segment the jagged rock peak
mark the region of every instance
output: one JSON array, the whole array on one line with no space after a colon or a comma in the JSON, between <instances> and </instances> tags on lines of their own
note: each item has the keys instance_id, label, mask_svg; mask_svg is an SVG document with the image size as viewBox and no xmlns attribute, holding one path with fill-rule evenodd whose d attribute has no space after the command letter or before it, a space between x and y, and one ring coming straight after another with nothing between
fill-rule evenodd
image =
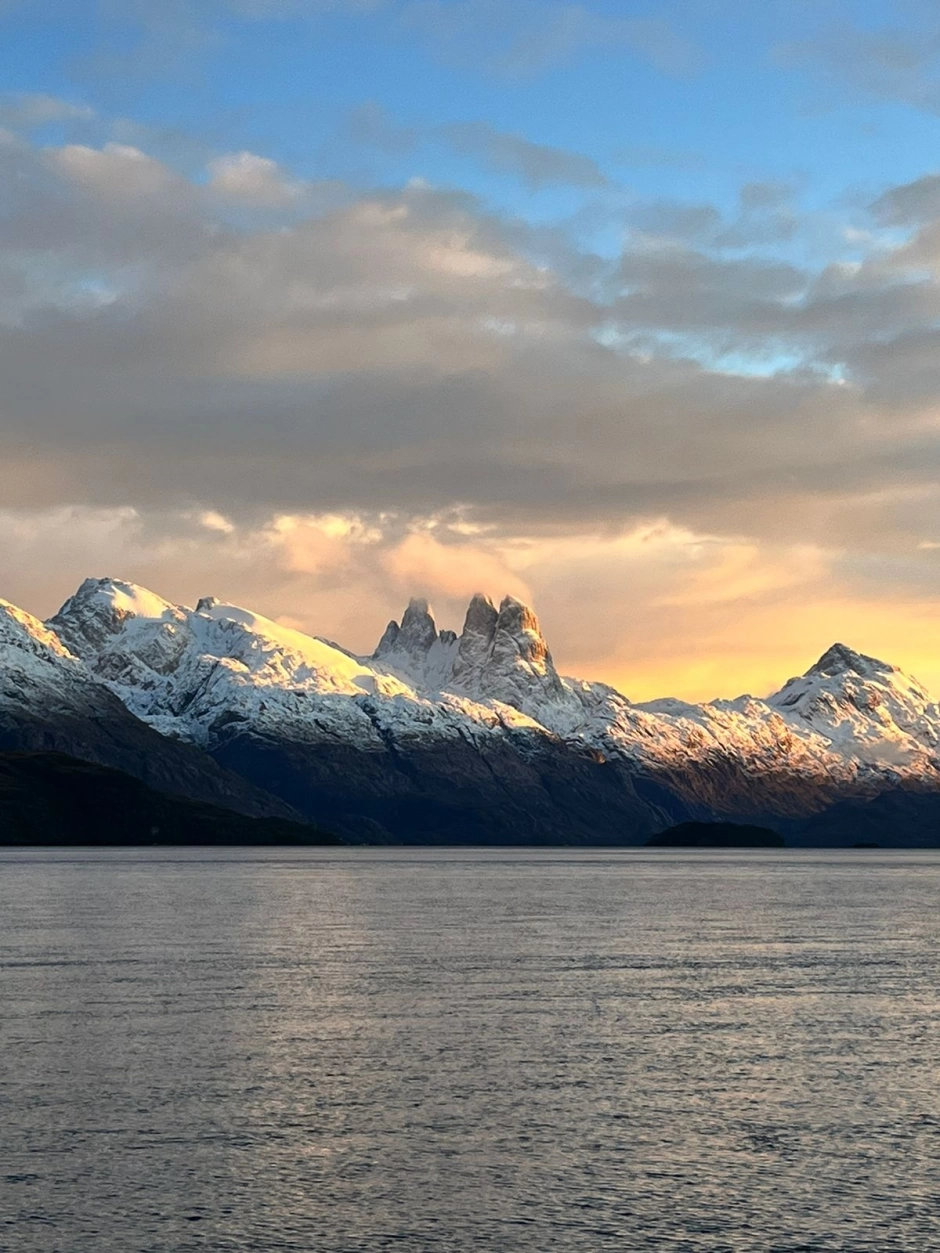
<instances>
[{"instance_id":1,"label":"jagged rock peak","mask_svg":"<svg viewBox=\"0 0 940 1253\"><path fill-rule=\"evenodd\" d=\"M807 672L807 676L814 675L833 677L851 672L864 678L893 673L896 667L872 657L858 653L841 643L834 643Z\"/></svg>"},{"instance_id":2,"label":"jagged rock peak","mask_svg":"<svg viewBox=\"0 0 940 1253\"><path fill-rule=\"evenodd\" d=\"M415 597L410 600L399 625L394 619L389 623L373 655L374 658L381 658L393 653L403 654L416 658L424 657L439 639L436 624L427 599Z\"/></svg>"},{"instance_id":3,"label":"jagged rock peak","mask_svg":"<svg viewBox=\"0 0 940 1253\"><path fill-rule=\"evenodd\" d=\"M493 645L493 659L507 661L515 654L525 669L542 680L545 687L555 694L560 693L562 685L555 669L550 651L542 634L538 618L531 608L513 596L505 596L500 605Z\"/></svg>"},{"instance_id":4,"label":"jagged rock peak","mask_svg":"<svg viewBox=\"0 0 940 1253\"><path fill-rule=\"evenodd\" d=\"M489 597L478 592L471 599L467 611L462 635L485 635L491 638L496 626L498 618L498 611Z\"/></svg>"},{"instance_id":5,"label":"jagged rock peak","mask_svg":"<svg viewBox=\"0 0 940 1253\"><path fill-rule=\"evenodd\" d=\"M403 615L397 641L398 648L412 655L420 655L428 652L438 638L437 628L427 600L423 598L412 598Z\"/></svg>"},{"instance_id":6,"label":"jagged rock peak","mask_svg":"<svg viewBox=\"0 0 940 1253\"><path fill-rule=\"evenodd\" d=\"M195 608L197 613L207 613L221 603L217 597L213 596L200 597Z\"/></svg>"},{"instance_id":7,"label":"jagged rock peak","mask_svg":"<svg viewBox=\"0 0 940 1253\"><path fill-rule=\"evenodd\" d=\"M415 632L421 634L427 634L431 631L436 638L436 625L428 602L425 598L415 597L410 599L401 621L401 629L403 633Z\"/></svg>"},{"instance_id":8,"label":"jagged rock peak","mask_svg":"<svg viewBox=\"0 0 940 1253\"><path fill-rule=\"evenodd\" d=\"M387 625L385 630L373 654L373 658L380 658L386 654L394 650L400 633L400 628L397 620L391 620Z\"/></svg>"},{"instance_id":9,"label":"jagged rock peak","mask_svg":"<svg viewBox=\"0 0 940 1253\"><path fill-rule=\"evenodd\" d=\"M460 686L473 686L479 679L482 669L490 655L498 619L498 612L491 600L480 592L472 597L468 607L453 666L453 681Z\"/></svg>"},{"instance_id":10,"label":"jagged rock peak","mask_svg":"<svg viewBox=\"0 0 940 1253\"><path fill-rule=\"evenodd\" d=\"M506 596L500 604L496 629L510 634L519 641L527 660L543 662L549 655L536 613L528 606L514 597Z\"/></svg>"}]
</instances>

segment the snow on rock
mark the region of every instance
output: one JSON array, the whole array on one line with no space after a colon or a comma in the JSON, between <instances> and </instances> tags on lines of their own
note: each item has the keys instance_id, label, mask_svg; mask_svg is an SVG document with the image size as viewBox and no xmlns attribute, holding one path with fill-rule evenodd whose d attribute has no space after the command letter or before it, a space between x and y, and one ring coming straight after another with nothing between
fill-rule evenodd
<instances>
[{"instance_id":1,"label":"snow on rock","mask_svg":"<svg viewBox=\"0 0 940 1253\"><path fill-rule=\"evenodd\" d=\"M497 607L482 594L471 599L461 633L439 630L426 600L412 599L400 621L390 623L371 658L358 658L335 645L209 596L190 609L118 580L87 580L45 628L30 619L29 645L76 667L76 656L136 714L163 732L210 748L239 730L311 743L333 742L371 750L456 737L480 745L493 736L539 735L669 781L670 787L693 787L695 799L747 809L749 781L765 780L771 789L790 788L781 811L804 804L798 792L805 784L832 796L860 784L869 790L902 781L940 786L940 712L921 685L894 667L835 644L810 669L765 701L748 696L696 705L669 699L635 705L610 686L559 677L534 611L510 596Z\"/></svg>"},{"instance_id":2,"label":"snow on rock","mask_svg":"<svg viewBox=\"0 0 940 1253\"><path fill-rule=\"evenodd\" d=\"M4 659L7 666L18 660L22 664L33 665L26 658L35 659L44 664L54 666L56 662L64 662L68 667L75 668L75 659L56 634L39 620L0 597L0 648L4 648Z\"/></svg>"},{"instance_id":3,"label":"snow on rock","mask_svg":"<svg viewBox=\"0 0 940 1253\"><path fill-rule=\"evenodd\" d=\"M386 748L389 737L462 735L469 721L483 727L504 725L492 710L480 710L476 719L451 702L432 700L385 662L374 665L326 642L239 607L205 596L194 610L167 602L114 579L86 583L49 622L132 712L158 730L210 748L239 729L302 741L343 743L374 750ZM406 616L406 640L399 658L414 669L426 645L425 676L435 662L434 652L452 649L455 643L427 630L428 607L417 601Z\"/></svg>"},{"instance_id":4,"label":"snow on rock","mask_svg":"<svg viewBox=\"0 0 940 1253\"><path fill-rule=\"evenodd\" d=\"M389 667L425 690L455 692L479 702L500 701L535 719L541 719L545 703L571 701L557 673L534 611L513 597L505 597L498 610L486 596L477 593L470 602L460 637L450 631L438 632L426 600L412 599L400 624L390 622L371 660Z\"/></svg>"},{"instance_id":5,"label":"snow on rock","mask_svg":"<svg viewBox=\"0 0 940 1253\"><path fill-rule=\"evenodd\" d=\"M824 736L840 754L876 765L895 766L911 765L918 769L935 768L940 726L940 710L920 683L893 666L856 652L842 644L835 644L803 675L792 679L767 701L769 705L788 718Z\"/></svg>"},{"instance_id":6,"label":"snow on rock","mask_svg":"<svg viewBox=\"0 0 940 1253\"><path fill-rule=\"evenodd\" d=\"M377 663L382 668L404 676L421 687L433 691L442 690L450 680L457 648L457 638L453 631L439 632L427 601L414 597L407 606L400 625L395 620L389 623L375 651L369 661Z\"/></svg>"},{"instance_id":7,"label":"snow on rock","mask_svg":"<svg viewBox=\"0 0 940 1253\"><path fill-rule=\"evenodd\" d=\"M66 713L91 713L97 711L99 687L92 682L81 662L72 655L55 633L31 615L0 599L0 713L34 713L38 708L54 717Z\"/></svg>"},{"instance_id":8,"label":"snow on rock","mask_svg":"<svg viewBox=\"0 0 940 1253\"><path fill-rule=\"evenodd\" d=\"M473 598L468 609L463 632L459 640L453 674L454 688L482 700L500 700L541 721L547 716L546 704L571 701L558 675L534 611L515 598L506 596L497 610L487 598L478 595Z\"/></svg>"}]
</instances>

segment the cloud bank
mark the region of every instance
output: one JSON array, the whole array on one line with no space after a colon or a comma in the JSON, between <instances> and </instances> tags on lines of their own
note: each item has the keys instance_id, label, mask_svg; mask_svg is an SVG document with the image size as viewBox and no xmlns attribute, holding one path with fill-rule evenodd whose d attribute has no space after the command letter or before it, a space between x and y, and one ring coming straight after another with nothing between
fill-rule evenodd
<instances>
[{"instance_id":1,"label":"cloud bank","mask_svg":"<svg viewBox=\"0 0 940 1253\"><path fill-rule=\"evenodd\" d=\"M12 541L0 563L5 595L47 612L82 574L112 570L184 599L213 590L364 648L407 593L430 592L451 616L477 587L536 598L569 669L618 679L640 696L668 677L687 695L714 695L730 656L745 682L769 687L783 658L808 665L842 612L867 624L851 643L881 652L895 640L887 601L927 620L937 599L940 196L936 174L885 191L854 221L810 222L793 187L745 181L733 212L708 203L612 201L604 207L617 247L589 246L575 229L534 227L461 190L415 180L401 187L363 188L301 179L260 152L215 153L201 169L184 173L130 142L40 144L28 138L35 119L82 120L82 106L36 96L8 103L0 144L0 503ZM559 181L591 193L607 189L610 177L589 159L471 123L451 128L450 142L539 186ZM909 638L897 660L917 664Z\"/></svg>"}]
</instances>

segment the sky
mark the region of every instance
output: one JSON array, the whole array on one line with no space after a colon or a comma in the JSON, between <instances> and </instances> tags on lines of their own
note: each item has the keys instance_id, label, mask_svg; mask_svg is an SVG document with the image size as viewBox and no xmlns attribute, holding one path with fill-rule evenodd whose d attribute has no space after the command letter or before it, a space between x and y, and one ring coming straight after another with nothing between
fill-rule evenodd
<instances>
[{"instance_id":1,"label":"sky","mask_svg":"<svg viewBox=\"0 0 940 1253\"><path fill-rule=\"evenodd\" d=\"M130 578L184 604L209 593L365 652L413 594L429 598L442 625L458 629L471 593L514 594L535 606L562 672L612 682L633 699L768 693L838 640L900 665L940 691L940 9L917 0L249 0L0 0L0 596L46 616L88 575Z\"/></svg>"}]
</instances>

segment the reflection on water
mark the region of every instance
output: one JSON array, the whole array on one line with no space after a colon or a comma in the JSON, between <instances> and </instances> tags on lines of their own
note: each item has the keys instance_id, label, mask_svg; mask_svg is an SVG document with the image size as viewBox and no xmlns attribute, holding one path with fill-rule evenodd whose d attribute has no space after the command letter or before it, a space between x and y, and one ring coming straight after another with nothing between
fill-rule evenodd
<instances>
[{"instance_id":1,"label":"reflection on water","mask_svg":"<svg viewBox=\"0 0 940 1253\"><path fill-rule=\"evenodd\" d=\"M940 1001L940 853L620 853L322 850L278 853L145 851L0 853L0 1248L26 1253L185 1253L189 1250L351 1252L396 1249L542 1253L547 1250L819 1251L854 1253L940 1250Z\"/></svg>"}]
</instances>

